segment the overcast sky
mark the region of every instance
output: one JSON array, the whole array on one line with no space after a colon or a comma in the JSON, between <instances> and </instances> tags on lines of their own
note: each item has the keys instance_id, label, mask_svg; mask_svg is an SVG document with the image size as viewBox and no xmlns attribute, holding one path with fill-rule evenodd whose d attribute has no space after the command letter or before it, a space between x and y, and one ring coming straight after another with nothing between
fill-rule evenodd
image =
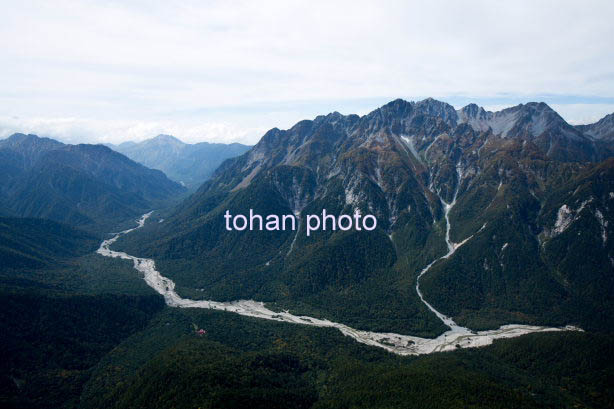
<instances>
[{"instance_id":1,"label":"overcast sky","mask_svg":"<svg viewBox=\"0 0 614 409\"><path fill-rule=\"evenodd\" d=\"M116 142L145 139L161 133L172 134L187 142L206 141L255 143L269 127L287 128L299 120L334 111L364 114L397 97L415 101L431 96L460 107L471 101L492 109L535 100L547 102L571 123L591 123L614 110L614 1L431 1L426 2L358 1L248 1L157 1L0 1L3 16L0 28L0 138L19 131L54 137L66 142Z\"/></svg>"}]
</instances>

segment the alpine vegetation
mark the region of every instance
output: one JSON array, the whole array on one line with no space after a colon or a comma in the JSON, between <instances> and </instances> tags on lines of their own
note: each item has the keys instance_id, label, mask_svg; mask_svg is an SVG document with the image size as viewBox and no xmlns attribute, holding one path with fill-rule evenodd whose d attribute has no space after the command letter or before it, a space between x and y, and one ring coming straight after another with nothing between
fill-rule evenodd
<instances>
[{"instance_id":1,"label":"alpine vegetation","mask_svg":"<svg viewBox=\"0 0 614 409\"><path fill-rule=\"evenodd\" d=\"M224 215L226 231L260 230L275 231L296 230L296 221L297 217L293 214L281 215L281 228L280 225L280 216L274 214L265 216L263 221L263 216L258 214L254 214L253 209L249 209L249 215L247 216L241 214L233 215L227 209ZM306 235L310 237L310 233L319 229L326 231L328 224L328 229L334 231L338 229L343 231L347 231L353 229L357 231L365 230L370 231L374 230L377 226L377 219L372 215L365 215L363 218L358 210L352 216L345 214L339 215L338 217L332 214L327 214L326 209L322 209L321 217L316 214L306 214ZM286 224L288 220L288 228Z\"/></svg>"}]
</instances>

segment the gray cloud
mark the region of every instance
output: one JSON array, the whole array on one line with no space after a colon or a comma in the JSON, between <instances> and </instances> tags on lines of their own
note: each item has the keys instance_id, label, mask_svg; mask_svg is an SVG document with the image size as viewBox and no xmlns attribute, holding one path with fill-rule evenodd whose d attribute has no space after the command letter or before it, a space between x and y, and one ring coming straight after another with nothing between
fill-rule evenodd
<instances>
[{"instance_id":1,"label":"gray cloud","mask_svg":"<svg viewBox=\"0 0 614 409\"><path fill-rule=\"evenodd\" d=\"M350 112L367 111L388 98L430 96L454 100L464 96L485 102L504 97L529 101L541 95L576 96L574 102L556 104L565 118L573 122L595 120L614 105L609 103L594 104L591 99L614 97L614 30L608 16L614 15L614 2L520 1L494 4L486 1L376 2L214 2L40 2L13 2L5 6L0 38L2 50L0 106L0 136L21 127L73 141L141 139L161 130L189 140L256 140L262 129L289 126L294 121L332 110Z\"/></svg>"}]
</instances>

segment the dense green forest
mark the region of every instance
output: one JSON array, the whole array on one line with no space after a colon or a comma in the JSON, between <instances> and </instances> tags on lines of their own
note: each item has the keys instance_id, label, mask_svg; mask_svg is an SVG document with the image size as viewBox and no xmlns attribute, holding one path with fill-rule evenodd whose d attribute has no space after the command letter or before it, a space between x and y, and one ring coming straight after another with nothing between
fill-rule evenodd
<instances>
[{"instance_id":1,"label":"dense green forest","mask_svg":"<svg viewBox=\"0 0 614 409\"><path fill-rule=\"evenodd\" d=\"M508 408L513 407L611 407L614 402L611 385L614 373L612 334L580 333L536 334L496 342L488 347L415 357L401 357L356 342L336 330L265 321L224 312L163 307L163 299L148 288L129 263L88 254L58 266L21 272L22 280L7 281L0 296L1 358L0 405L9 408L38 407L88 408L113 407L121 408L278 407L342 408L347 407L442 407ZM199 335L196 329L204 329L207 333Z\"/></svg>"},{"instance_id":2,"label":"dense green forest","mask_svg":"<svg viewBox=\"0 0 614 409\"><path fill-rule=\"evenodd\" d=\"M152 173L103 147L63 147L49 156L43 177L27 169L28 185L8 178L4 188L36 187L16 196L20 206L0 203L0 214L51 217L57 221L0 217L0 407L13 408L381 408L614 408L613 275L614 255L614 159L591 163L599 146L589 143L544 104L519 105L512 114L519 121L506 138L459 122L455 107L431 99L412 104L398 99L365 116L333 114L298 123L289 130L272 129L246 154L223 163L210 181L175 208L157 211L143 228L121 237L112 247L132 255L154 259L158 270L177 284L176 291L183 297L224 301L246 298L266 302L269 308L333 320L360 329L435 337L447 328L419 297L416 288L419 271L438 258L420 282L424 297L436 308L472 330L496 328L503 324L578 325L586 331L539 333L498 341L488 346L420 356L400 356L355 341L333 328L319 328L263 320L220 311L168 307L129 260L104 258L94 252L108 233L134 227L136 213L178 199L182 190L167 180L168 194L141 185ZM241 214L300 214L299 232L226 232L222 216L225 208ZM319 214L325 208L330 214L374 213L380 222L374 231L319 231L305 237L305 214ZM98 167L102 157L110 171L122 163L134 177L118 172L111 190L94 181L110 177ZM552 127L538 138L529 138L534 114ZM9 154L4 149L6 174L30 153ZM22 135L11 139L14 143L54 144L48 140ZM109 212L111 219L99 218L94 229L80 216L94 217ZM132 193L125 201L113 193L128 184ZM568 141L552 138L561 129L578 137ZM88 165L78 172L65 164Z\"/></svg>"},{"instance_id":3,"label":"dense green forest","mask_svg":"<svg viewBox=\"0 0 614 409\"><path fill-rule=\"evenodd\" d=\"M129 159L105 146L88 144L68 145L48 138L16 133L0 141L0 216L44 218L84 228L89 231L106 233L123 220L140 215L151 209L168 206L182 198L187 191L179 184L170 180L161 171L150 169Z\"/></svg>"},{"instance_id":4,"label":"dense green forest","mask_svg":"<svg viewBox=\"0 0 614 409\"><path fill-rule=\"evenodd\" d=\"M101 257L92 252L98 247L100 238L74 228L48 220L35 219L0 218L0 407L37 408L78 407L82 388L96 363L126 337L146 327L150 319L164 307L164 301L148 287L128 263Z\"/></svg>"},{"instance_id":5,"label":"dense green forest","mask_svg":"<svg viewBox=\"0 0 614 409\"><path fill-rule=\"evenodd\" d=\"M0 294L0 324L3 334L0 338L0 359L2 370L0 381L0 406L5 407L77 407L82 386L89 376L92 367L125 337L144 327L152 316L164 306L160 298L152 295L139 297L110 295L87 296L83 295L49 296L41 292L29 292L22 294Z\"/></svg>"},{"instance_id":6,"label":"dense green forest","mask_svg":"<svg viewBox=\"0 0 614 409\"><path fill-rule=\"evenodd\" d=\"M61 259L79 256L94 251L98 245L98 238L88 233L69 226L44 219L22 218L0 218L0 257L1 271L28 269L34 269L55 264Z\"/></svg>"},{"instance_id":7,"label":"dense green forest","mask_svg":"<svg viewBox=\"0 0 614 409\"><path fill-rule=\"evenodd\" d=\"M489 347L418 357L400 357L357 343L334 330L267 322L222 312L166 309L153 320L147 329L130 337L101 361L85 388L83 397L90 407L142 408L243 407L480 407L607 407L614 403L610 385L614 369L614 349L608 336L581 333L532 335L516 339L500 341ZM207 330L206 335L197 335L195 328Z\"/></svg>"}]
</instances>

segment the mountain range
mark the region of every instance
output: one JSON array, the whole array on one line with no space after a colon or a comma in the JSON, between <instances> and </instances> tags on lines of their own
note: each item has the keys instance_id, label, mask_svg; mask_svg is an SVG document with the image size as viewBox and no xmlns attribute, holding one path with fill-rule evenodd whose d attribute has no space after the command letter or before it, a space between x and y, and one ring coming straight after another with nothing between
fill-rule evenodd
<instances>
[{"instance_id":1,"label":"mountain range","mask_svg":"<svg viewBox=\"0 0 614 409\"><path fill-rule=\"evenodd\" d=\"M597 122L592 124L584 125L578 125L574 128L587 135L596 139L610 142L614 140L614 113L606 116Z\"/></svg>"},{"instance_id":2,"label":"mountain range","mask_svg":"<svg viewBox=\"0 0 614 409\"><path fill-rule=\"evenodd\" d=\"M162 134L141 142L125 142L118 145L108 144L107 146L150 168L163 171L169 178L182 184L192 190L196 190L205 180L209 178L215 169L226 159L240 155L247 151L251 147L237 143L227 144L202 142L193 144L187 144L172 136Z\"/></svg>"},{"instance_id":3,"label":"mountain range","mask_svg":"<svg viewBox=\"0 0 614 409\"><path fill-rule=\"evenodd\" d=\"M47 138L41 138L35 135L15 134L0 142L0 214L7 216L43 218L101 231L115 227L120 222L156 207L165 206L185 194L185 188L167 178L162 171L149 169L102 145L69 145Z\"/></svg>"},{"instance_id":4,"label":"mountain range","mask_svg":"<svg viewBox=\"0 0 614 409\"><path fill-rule=\"evenodd\" d=\"M612 157L611 115L593 125L571 126L545 104L530 103L492 113L473 104L458 110L443 102L429 99L415 103L397 99L363 116L334 113L299 122L289 130L270 129L253 148L224 162L193 194L163 175L101 145L65 145L47 138L17 134L0 143L0 405L9 408L157 408L180 407L317 408L473 407L477 408L612 407L614 261L614 161ZM493 344L471 349L447 340L448 326L437 314L445 314L469 329L461 337L472 338L480 330L518 323L554 326L577 325L585 331L549 331L518 336L503 326ZM226 231L223 213L248 214L249 208L259 214L298 215L299 231ZM379 224L374 231L305 231L306 214L321 214L322 208L333 214L374 214ZM453 351L406 357L389 353L400 333L444 341ZM352 327L341 333L337 327L300 325L319 317ZM360 328L387 333L372 342L357 342ZM103 257L94 250L105 247L130 253L118 258ZM291 323L275 321L284 311L306 315ZM248 299L266 302L218 303L192 301L185 298L221 301ZM188 308L172 308L169 297Z\"/></svg>"},{"instance_id":5,"label":"mountain range","mask_svg":"<svg viewBox=\"0 0 614 409\"><path fill-rule=\"evenodd\" d=\"M247 153L224 162L208 180L167 218L117 241L129 254L154 258L162 271L176 282L178 292L188 297L221 300L251 298L299 313L332 319L358 328L433 336L446 328L419 299L415 289L419 272L430 262L446 253L446 238L459 247L453 255L436 263L420 282L425 297L442 312L471 329L487 329L510 323L561 325L573 324L589 330L613 326L614 244L611 239L614 222L614 163L607 119L587 127L572 127L545 103L527 103L493 113L471 104L459 110L444 102L428 99L414 103L397 99L364 116L334 113L299 122L288 130L272 129ZM324 207L328 213L352 214L357 210L377 216L378 228L371 232L319 231L307 238L304 234L306 214L320 213ZM222 213L228 208L232 213L295 214L300 218L299 232L225 231Z\"/></svg>"}]
</instances>

